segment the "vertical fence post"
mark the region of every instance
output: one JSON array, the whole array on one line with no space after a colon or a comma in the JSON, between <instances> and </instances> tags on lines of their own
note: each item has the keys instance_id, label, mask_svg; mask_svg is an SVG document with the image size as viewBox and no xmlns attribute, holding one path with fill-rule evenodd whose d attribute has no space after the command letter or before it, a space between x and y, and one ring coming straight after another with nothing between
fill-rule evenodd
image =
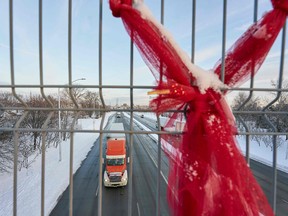
<instances>
[{"instance_id":1,"label":"vertical fence post","mask_svg":"<svg viewBox=\"0 0 288 216\"><path fill-rule=\"evenodd\" d=\"M132 216L133 214L133 210L132 212L133 206L133 159L133 155L134 147L133 142L134 142L132 133L129 133L129 174L128 195L128 216ZM133 131L133 127L134 111L133 113L134 107L134 92L133 88L134 80L134 45L133 40L134 34L133 29L131 33L130 48L130 131L134 132Z\"/></svg>"},{"instance_id":2,"label":"vertical fence post","mask_svg":"<svg viewBox=\"0 0 288 216\"><path fill-rule=\"evenodd\" d=\"M102 33L103 5L103 0L100 0L99 3L99 48L98 52L99 56L99 93L101 102L105 111L106 107L103 95L102 82ZM98 216L102 216L102 184L103 176L102 167L103 147L103 133L102 131L104 126L105 112L104 112L102 116L100 127L100 132L99 151L99 184L98 203Z\"/></svg>"}]
</instances>

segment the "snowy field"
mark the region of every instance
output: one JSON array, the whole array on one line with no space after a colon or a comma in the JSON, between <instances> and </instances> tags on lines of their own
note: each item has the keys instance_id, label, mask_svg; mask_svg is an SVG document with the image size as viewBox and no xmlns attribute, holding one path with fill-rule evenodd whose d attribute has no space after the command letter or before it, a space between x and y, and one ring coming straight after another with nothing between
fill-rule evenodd
<instances>
[{"instance_id":1,"label":"snowy field","mask_svg":"<svg viewBox=\"0 0 288 216\"><path fill-rule=\"evenodd\" d=\"M57 203L58 198L69 184L69 164L70 140L62 142L61 146L62 152L62 159L59 163L59 150L52 147L46 150L45 195L45 215L48 215ZM17 210L18 216L39 216L41 207L41 155L39 155L29 169L23 169L18 172L18 201ZM73 173L75 173L80 166L82 161L86 158L87 154L100 134L93 133L75 133L74 138L74 154ZM6 216L13 215L13 173L11 174L0 174L0 216ZM79 126L83 129L99 129L101 119L79 119L78 122ZM105 120L105 124L106 126L107 120L112 113L107 113Z\"/></svg>"},{"instance_id":2,"label":"snowy field","mask_svg":"<svg viewBox=\"0 0 288 216\"><path fill-rule=\"evenodd\" d=\"M50 212L56 204L59 196L65 190L69 183L69 159L70 143L69 140L62 143L62 161L59 163L59 151L55 148L48 148L46 154L46 167L45 190L45 215L49 215ZM41 154L29 169L23 169L18 172L18 204L17 208L19 216L36 216L40 215L41 201ZM73 163L74 173L78 169L93 145L99 135L95 133L75 133L74 140L74 165ZM13 174L0 174L0 216L13 215ZM259 144L253 141L251 141L250 153L252 158L272 166L272 151L263 144L259 146ZM288 172L288 160L285 158L288 145L287 140L284 145L280 146L277 151L278 155L278 167L283 171ZM95 120L91 119L80 119L79 122L83 129L98 129L100 124L100 119ZM245 138L238 137L238 143L243 153L245 153ZM143 112L144 118L150 118L156 120L155 115ZM112 112L105 117L106 123L109 116L113 114ZM157 139L157 135L151 134L152 138ZM146 130L150 130L143 125L142 126ZM136 124L141 124L137 120Z\"/></svg>"},{"instance_id":3,"label":"snowy field","mask_svg":"<svg viewBox=\"0 0 288 216\"><path fill-rule=\"evenodd\" d=\"M273 152L270 147L266 147L263 143L259 145L259 143L255 141L250 141L250 158L265 164L269 166L272 166L273 156ZM277 148L277 169L281 170L287 173L288 173L288 160L287 156L288 152L288 140L286 140L282 145ZM238 143L243 154L245 155L246 149L246 144L245 137L241 137L237 136ZM285 136L283 136L283 139L285 139Z\"/></svg>"}]
</instances>

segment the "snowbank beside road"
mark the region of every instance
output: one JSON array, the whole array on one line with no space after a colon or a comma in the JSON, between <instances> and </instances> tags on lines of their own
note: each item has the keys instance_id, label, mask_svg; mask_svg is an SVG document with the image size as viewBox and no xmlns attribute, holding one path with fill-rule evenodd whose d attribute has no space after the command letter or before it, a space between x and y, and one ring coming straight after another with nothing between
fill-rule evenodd
<instances>
[{"instance_id":1,"label":"snowbank beside road","mask_svg":"<svg viewBox=\"0 0 288 216\"><path fill-rule=\"evenodd\" d=\"M273 152L270 147L265 147L267 146L263 143L262 142L259 146L259 143L254 140L250 141L250 158L260 162L269 166L272 166L273 162ZM286 156L288 149L288 140L286 140L282 145L277 148L277 169L278 169L287 173L288 173L288 158L286 158ZM245 155L246 151L246 140L244 136L236 136L237 142L238 140L238 145L243 155ZM162 149L171 153L171 154L175 156L177 151L176 150L173 146L168 143L164 141L165 142L161 142L162 144ZM157 119L154 113L143 113L145 117L153 121ZM150 129L146 127L138 121L136 119L135 121L139 126L140 124L142 128L147 131L151 131ZM152 137L151 138L157 141L158 139L158 135L154 134L148 134ZM284 135L282 139L285 139ZM131 116L126 115L129 117ZM140 115L142 114L141 112Z\"/></svg>"},{"instance_id":2,"label":"snowbank beside road","mask_svg":"<svg viewBox=\"0 0 288 216\"><path fill-rule=\"evenodd\" d=\"M48 215L57 203L58 198L69 184L69 164L70 140L62 142L61 146L62 148L62 159L59 163L59 150L52 147L46 150L45 186L45 215ZM17 202L17 216L39 216L41 208L41 156L40 154L28 169L23 169L18 172ZM86 157L99 135L95 133L74 133L74 155L73 172L75 173L80 166L82 162ZM0 216L13 215L13 173L11 174L3 173L5 174L0 174ZM99 129L101 119L79 119L78 123L81 128L90 130ZM113 113L107 113L106 116L104 125L106 125L108 119Z\"/></svg>"}]
</instances>

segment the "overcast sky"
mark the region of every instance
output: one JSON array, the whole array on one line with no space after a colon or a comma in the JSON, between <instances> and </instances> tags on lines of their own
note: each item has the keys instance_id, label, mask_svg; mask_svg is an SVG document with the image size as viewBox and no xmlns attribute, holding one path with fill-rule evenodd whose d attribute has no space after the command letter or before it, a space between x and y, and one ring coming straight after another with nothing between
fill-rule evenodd
<instances>
[{"instance_id":1,"label":"overcast sky","mask_svg":"<svg viewBox=\"0 0 288 216\"><path fill-rule=\"evenodd\" d=\"M99 85L98 41L99 35L99 0L73 0L72 25L72 54L73 58L72 71L72 81L83 77L87 79L76 84L89 85ZM68 34L68 0L43 0L43 39L44 73L45 84L68 84L68 44L67 40ZM39 72L38 19L38 0L14 0L14 44L15 84L40 84ZM130 85L130 39L125 31L121 20L113 17L109 9L108 0L103 0L103 85ZM211 69L221 56L222 34L222 19L223 3L219 0L199 0L196 4L196 37L195 64L205 69ZM191 55L191 13L192 5L191 0L165 0L164 24L181 48ZM248 0L229 0L227 7L227 50L253 21L253 7L254 1ZM9 0L0 0L0 84L11 84L9 53ZM281 37L278 38L260 72L255 78L255 87L270 87L270 79L276 79L279 69L279 61ZM149 70L143 62L135 48L134 65L134 85L154 85L154 79ZM117 89L103 92L108 104L128 102L129 90L121 90ZM160 19L160 0L148 0L144 1L158 20ZM269 0L259 0L258 19L262 16L264 12L271 9L271 4ZM138 90L139 97L135 98L135 103L147 103L146 90ZM287 55L288 45L286 40L286 51L285 71L286 78L288 65Z\"/></svg>"}]
</instances>

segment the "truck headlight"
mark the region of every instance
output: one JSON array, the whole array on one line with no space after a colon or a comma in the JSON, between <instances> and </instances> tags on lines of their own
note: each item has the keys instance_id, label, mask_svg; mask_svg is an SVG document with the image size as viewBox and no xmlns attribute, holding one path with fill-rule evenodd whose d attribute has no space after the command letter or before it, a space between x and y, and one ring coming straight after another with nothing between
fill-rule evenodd
<instances>
[{"instance_id":1,"label":"truck headlight","mask_svg":"<svg viewBox=\"0 0 288 216\"><path fill-rule=\"evenodd\" d=\"M106 171L104 173L104 182L107 182L105 183L109 182L109 178Z\"/></svg>"}]
</instances>

